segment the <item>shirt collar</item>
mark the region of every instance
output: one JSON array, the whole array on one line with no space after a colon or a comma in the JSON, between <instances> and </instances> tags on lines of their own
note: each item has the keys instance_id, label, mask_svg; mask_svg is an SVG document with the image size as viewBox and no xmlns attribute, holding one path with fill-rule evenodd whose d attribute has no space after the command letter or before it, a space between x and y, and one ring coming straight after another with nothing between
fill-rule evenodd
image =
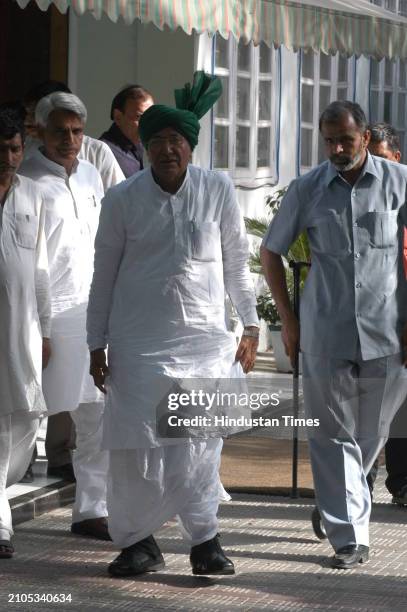
<instances>
[{"instance_id":1,"label":"shirt collar","mask_svg":"<svg viewBox=\"0 0 407 612\"><path fill-rule=\"evenodd\" d=\"M53 174L57 175L65 179L70 179L68 178L77 171L79 161L80 160L76 159L73 165L71 175L68 175L64 167L49 159L43 152L43 148L42 147L34 152L33 156Z\"/></svg>"},{"instance_id":2,"label":"shirt collar","mask_svg":"<svg viewBox=\"0 0 407 612\"><path fill-rule=\"evenodd\" d=\"M379 174L371 154L367 150L367 157L361 173L358 179L359 180L366 174L370 174L380 180ZM325 183L328 187L332 181L337 177L342 178L339 171L335 167L328 159L328 164L326 174Z\"/></svg>"},{"instance_id":3,"label":"shirt collar","mask_svg":"<svg viewBox=\"0 0 407 612\"><path fill-rule=\"evenodd\" d=\"M141 143L134 144L120 129L115 123L112 123L108 131L101 135L116 144L121 148L125 150L133 150L138 151L142 147Z\"/></svg>"},{"instance_id":4,"label":"shirt collar","mask_svg":"<svg viewBox=\"0 0 407 612\"><path fill-rule=\"evenodd\" d=\"M186 187L189 182L190 178L189 165L188 165L184 179L182 184L179 188L177 192L172 194L163 190L160 186L154 179L152 172L151 165L148 169L149 175L150 175L150 179L154 189L156 190L158 195L166 198L170 197L181 196Z\"/></svg>"}]
</instances>

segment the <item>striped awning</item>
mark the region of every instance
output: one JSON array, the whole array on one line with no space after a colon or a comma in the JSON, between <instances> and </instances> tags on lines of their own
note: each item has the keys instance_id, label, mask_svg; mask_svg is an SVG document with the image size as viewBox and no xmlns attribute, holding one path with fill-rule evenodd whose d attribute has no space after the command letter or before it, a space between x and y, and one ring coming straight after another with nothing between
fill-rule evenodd
<instances>
[{"instance_id":1,"label":"striped awning","mask_svg":"<svg viewBox=\"0 0 407 612\"><path fill-rule=\"evenodd\" d=\"M284 45L290 49L311 49L328 53L339 52L346 55L365 55L380 58L407 58L407 19L379 7L366 0L35 0L40 9L45 10L53 3L62 13L71 7L79 16L88 10L99 20L104 12L111 20L116 21L121 17L128 25L137 19L145 23L151 22L161 29L167 26L171 29L181 28L189 35L192 31L213 33L218 32L225 38L230 36L259 44L262 40L269 45ZM31 0L16 0L23 9Z\"/></svg>"}]
</instances>

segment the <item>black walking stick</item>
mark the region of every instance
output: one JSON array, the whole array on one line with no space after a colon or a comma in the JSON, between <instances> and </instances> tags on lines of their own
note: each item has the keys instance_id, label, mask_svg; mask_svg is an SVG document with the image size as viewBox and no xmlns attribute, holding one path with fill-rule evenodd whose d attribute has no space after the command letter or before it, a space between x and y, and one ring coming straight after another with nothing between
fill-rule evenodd
<instances>
[{"instance_id":1,"label":"black walking stick","mask_svg":"<svg viewBox=\"0 0 407 612\"><path fill-rule=\"evenodd\" d=\"M293 415L294 419L293 434L292 461L292 477L291 498L298 498L298 426L297 421L299 413L299 345L296 349L293 373ZM300 291L301 269L304 267L310 267L311 263L299 261L298 262L290 260L289 265L293 272L294 285L293 306L294 314L300 323Z\"/></svg>"}]
</instances>

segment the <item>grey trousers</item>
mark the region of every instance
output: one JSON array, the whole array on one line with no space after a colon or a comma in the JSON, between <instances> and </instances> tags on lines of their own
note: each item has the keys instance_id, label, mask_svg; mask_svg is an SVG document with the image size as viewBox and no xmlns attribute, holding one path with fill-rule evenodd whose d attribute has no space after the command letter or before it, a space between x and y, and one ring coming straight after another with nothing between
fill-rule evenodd
<instances>
[{"instance_id":1,"label":"grey trousers","mask_svg":"<svg viewBox=\"0 0 407 612\"><path fill-rule=\"evenodd\" d=\"M387 439L391 421L407 395L407 371L402 364L400 354L364 361L360 357L353 361L306 354L303 357L303 387L306 418L319 419L320 427L308 428L309 446L317 502L329 540L335 550L350 544L360 544L369 545L369 521L371 509L371 500L366 477L377 455Z\"/></svg>"}]
</instances>

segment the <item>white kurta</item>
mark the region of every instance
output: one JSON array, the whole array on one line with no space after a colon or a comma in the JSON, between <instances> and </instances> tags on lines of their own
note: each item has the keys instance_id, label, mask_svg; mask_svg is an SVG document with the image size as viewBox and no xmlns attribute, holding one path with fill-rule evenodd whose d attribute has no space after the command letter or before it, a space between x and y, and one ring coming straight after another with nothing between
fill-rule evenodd
<instances>
[{"instance_id":1,"label":"white kurta","mask_svg":"<svg viewBox=\"0 0 407 612\"><path fill-rule=\"evenodd\" d=\"M51 287L52 319L51 340L53 352L48 367L44 372L43 385L48 411L52 413L75 410L79 404L97 401L101 397L88 373L89 367L85 328L87 300L93 269L93 245L100 209L100 200L103 196L103 185L98 171L89 162L79 161L69 177L63 167L46 158L39 150L22 165L22 172L35 180L43 192L46 211L45 230L48 252Z\"/></svg>"},{"instance_id":2,"label":"white kurta","mask_svg":"<svg viewBox=\"0 0 407 612\"><path fill-rule=\"evenodd\" d=\"M120 167L109 146L103 142L86 135L84 135L81 149L78 158L89 162L96 167L100 174L105 192L111 187L126 179ZM25 146L24 159L27 160L31 158L42 144L41 140L27 137Z\"/></svg>"},{"instance_id":3,"label":"white kurta","mask_svg":"<svg viewBox=\"0 0 407 612\"><path fill-rule=\"evenodd\" d=\"M95 268L88 310L88 342L91 350L109 345L109 377L105 417L104 446L111 449L126 449L157 446L180 442L157 437L155 409L175 378L227 378L242 375L240 364L233 363L236 350L235 336L225 328L224 293L226 288L245 326L258 324L255 295L247 264L248 252L245 228L231 181L222 173L189 166L184 182L176 194L165 193L154 181L149 168L109 191L104 200L96 242Z\"/></svg>"},{"instance_id":4,"label":"white kurta","mask_svg":"<svg viewBox=\"0 0 407 612\"><path fill-rule=\"evenodd\" d=\"M31 412L35 417L46 409L41 389L42 359L42 337L50 337L50 305L48 268L44 230L45 211L41 192L33 181L24 177L16 176L5 201L4 208L0 207L0 398L0 416L20 411Z\"/></svg>"}]
</instances>

